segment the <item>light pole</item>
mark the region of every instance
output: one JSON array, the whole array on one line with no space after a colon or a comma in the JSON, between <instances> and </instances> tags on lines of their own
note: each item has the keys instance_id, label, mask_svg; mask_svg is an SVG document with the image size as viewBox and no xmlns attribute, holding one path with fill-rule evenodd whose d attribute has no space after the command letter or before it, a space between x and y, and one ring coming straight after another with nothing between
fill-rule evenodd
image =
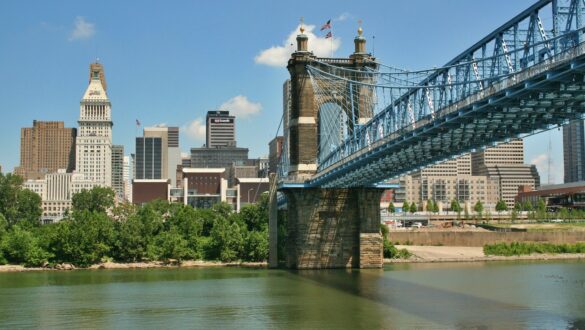
<instances>
[{"instance_id":1,"label":"light pole","mask_svg":"<svg viewBox=\"0 0 585 330\"><path fill-rule=\"evenodd\" d=\"M248 204L250 203L250 191L254 190L254 188L250 188L248 191L247 195L248 194L247 198L248 196L247 200Z\"/></svg>"}]
</instances>

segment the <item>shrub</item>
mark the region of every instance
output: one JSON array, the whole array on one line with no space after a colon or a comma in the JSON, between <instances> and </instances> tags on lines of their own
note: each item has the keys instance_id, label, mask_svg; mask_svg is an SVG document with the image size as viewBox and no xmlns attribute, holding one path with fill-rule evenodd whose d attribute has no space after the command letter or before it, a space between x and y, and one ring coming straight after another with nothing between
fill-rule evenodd
<instances>
[{"instance_id":1,"label":"shrub","mask_svg":"<svg viewBox=\"0 0 585 330\"><path fill-rule=\"evenodd\" d=\"M51 254L44 250L40 245L38 240L32 233L17 226L13 226L12 228L3 238L0 250L1 250L3 255L0 259L0 263L4 261L17 264L23 264L26 266L40 266L48 262L48 260L51 256Z\"/></svg>"}]
</instances>

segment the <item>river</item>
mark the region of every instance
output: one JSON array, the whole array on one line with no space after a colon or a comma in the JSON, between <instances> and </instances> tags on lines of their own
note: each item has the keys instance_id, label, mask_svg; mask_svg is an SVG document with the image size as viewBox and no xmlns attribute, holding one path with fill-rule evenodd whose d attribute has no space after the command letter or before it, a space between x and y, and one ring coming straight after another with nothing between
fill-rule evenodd
<instances>
[{"instance_id":1,"label":"river","mask_svg":"<svg viewBox=\"0 0 585 330\"><path fill-rule=\"evenodd\" d=\"M0 328L83 328L166 329L185 328L214 329L232 328L247 329L270 328L367 329L390 328L490 328L585 329L585 261L552 262L513 262L406 264L387 265L383 270L353 270L297 271L231 268L48 271L0 274Z\"/></svg>"}]
</instances>

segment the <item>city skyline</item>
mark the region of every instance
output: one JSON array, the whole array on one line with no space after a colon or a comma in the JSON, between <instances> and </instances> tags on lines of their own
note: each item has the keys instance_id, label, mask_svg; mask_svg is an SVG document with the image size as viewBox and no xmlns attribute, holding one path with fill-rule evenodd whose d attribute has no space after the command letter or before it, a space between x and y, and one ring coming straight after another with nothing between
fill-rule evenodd
<instances>
[{"instance_id":1,"label":"city skyline","mask_svg":"<svg viewBox=\"0 0 585 330\"><path fill-rule=\"evenodd\" d=\"M237 117L239 145L250 148L250 158L268 155L268 142L274 138L282 112L282 85L288 74L283 63L290 54L290 39L296 35L300 16L304 17L310 40L308 46L321 56L345 56L350 53L358 19L363 19L364 33L368 40L368 50L385 63L413 69L438 66L446 62L478 38L502 24L534 1L498 2L494 4L443 2L439 4L422 1L378 5L389 9L391 20L354 3L340 3L325 1L308 9L301 6L291 8L267 2L248 4L233 3L224 10L222 5L181 3L172 8L150 3L141 7L150 7L139 13L132 11L133 4L108 2L99 7L69 2L52 5L40 3L30 8L16 2L2 3L0 17L10 24L0 35L9 50L0 55L0 70L6 77L0 89L0 108L18 114L3 122L0 131L5 144L0 163L7 172L18 164L18 150L19 128L29 125L32 120L49 120L64 121L67 127L76 127L78 99L83 93L87 65L99 57L108 73L108 93L113 104L114 144L123 144L127 154L133 151L135 138L143 127L162 125L181 127L181 151L187 154L191 147L200 147L205 141L205 115L208 110L228 110ZM555 130L526 139L526 163L536 163L543 179L547 177L547 151L549 134L553 142L553 182L562 182L562 134ZM326 40L318 26L332 18L333 38ZM409 20L417 12L431 16L412 25ZM480 23L463 13L481 12L484 20ZM459 30L460 40L446 40L444 36L454 33ZM134 25L148 21L148 27L142 30ZM29 14L22 18L15 14L25 10ZM249 17L240 17L243 5ZM139 129L134 125L137 119L143 124ZM448 23L444 23L446 17L457 17ZM400 26L410 27L401 32ZM280 15L266 15L276 11Z\"/></svg>"}]
</instances>

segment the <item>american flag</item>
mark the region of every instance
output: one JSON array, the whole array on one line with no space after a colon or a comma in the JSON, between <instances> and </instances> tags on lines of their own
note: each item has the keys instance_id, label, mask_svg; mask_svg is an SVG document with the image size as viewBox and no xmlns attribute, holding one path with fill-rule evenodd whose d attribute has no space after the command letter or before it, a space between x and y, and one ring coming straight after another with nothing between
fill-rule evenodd
<instances>
[{"instance_id":1,"label":"american flag","mask_svg":"<svg viewBox=\"0 0 585 330\"><path fill-rule=\"evenodd\" d=\"M137 118L136 120L136 125L139 126L142 124L140 122Z\"/></svg>"},{"instance_id":2,"label":"american flag","mask_svg":"<svg viewBox=\"0 0 585 330\"><path fill-rule=\"evenodd\" d=\"M321 28L320 30L322 31L326 29L331 29L331 20L328 20Z\"/></svg>"},{"instance_id":3,"label":"american flag","mask_svg":"<svg viewBox=\"0 0 585 330\"><path fill-rule=\"evenodd\" d=\"M332 32L330 31L326 34L325 38L327 39L328 38L332 38Z\"/></svg>"}]
</instances>

